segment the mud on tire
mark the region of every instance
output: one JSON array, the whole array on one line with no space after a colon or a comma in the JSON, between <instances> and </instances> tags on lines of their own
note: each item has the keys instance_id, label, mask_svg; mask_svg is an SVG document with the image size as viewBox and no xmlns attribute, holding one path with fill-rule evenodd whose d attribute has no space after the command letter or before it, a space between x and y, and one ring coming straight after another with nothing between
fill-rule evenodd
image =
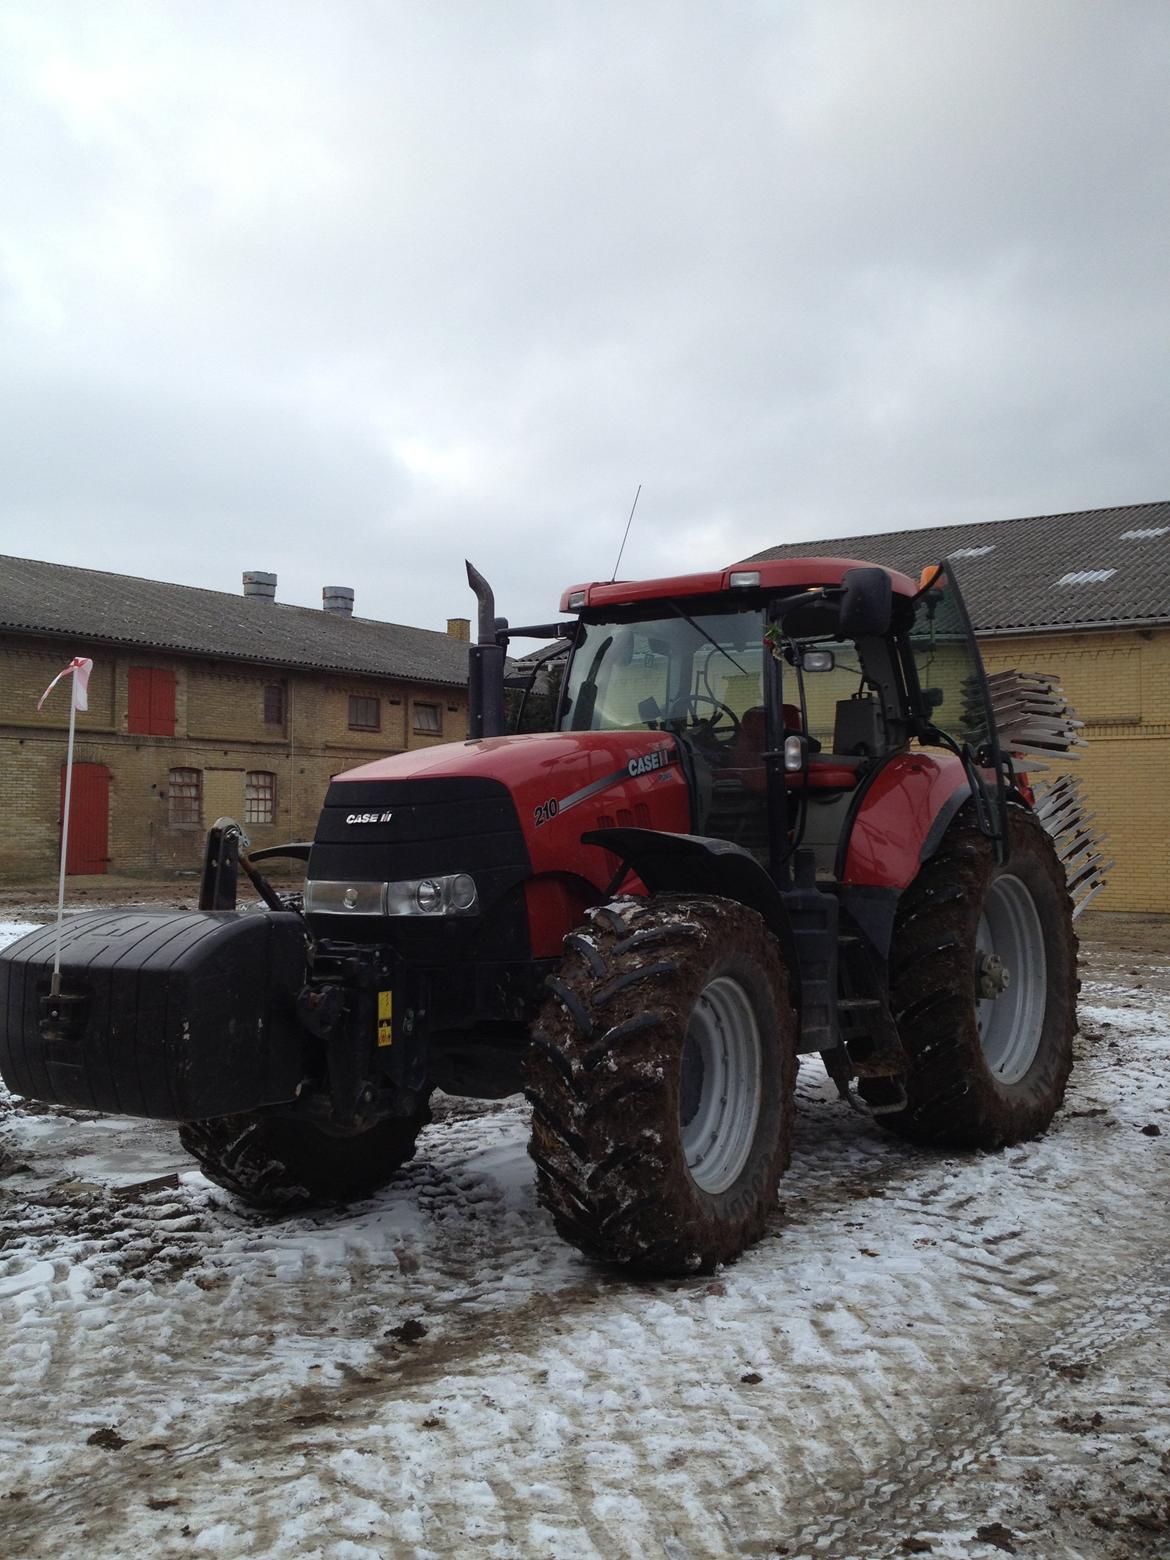
<instances>
[{"instance_id":1,"label":"mud on tire","mask_svg":"<svg viewBox=\"0 0 1170 1560\"><path fill-rule=\"evenodd\" d=\"M925 864L900 901L891 950L891 1006L913 1068L900 1080L908 1099L904 1109L877 1117L885 1127L914 1140L949 1147L995 1149L1042 1134L1061 1105L1071 1067L1076 1017L1076 943L1064 873L1047 832L1033 815L1015 805L1007 810L1011 853L1004 867L996 864L992 847L965 813L950 828L938 853ZM993 999L981 994L980 981L988 979L988 949L1010 954L1009 984ZM861 1095L877 1106L890 1100L891 1082L877 1079L859 1083Z\"/></svg>"},{"instance_id":2,"label":"mud on tire","mask_svg":"<svg viewBox=\"0 0 1170 1560\"><path fill-rule=\"evenodd\" d=\"M562 1236L590 1255L653 1274L685 1274L730 1260L761 1235L790 1155L795 1073L795 1027L786 972L774 939L756 912L715 897L664 896L619 900L593 911L587 924L566 938L564 962L536 1024L526 1067L526 1092L534 1110L530 1152L537 1166L538 1193Z\"/></svg>"},{"instance_id":3,"label":"mud on tire","mask_svg":"<svg viewBox=\"0 0 1170 1560\"><path fill-rule=\"evenodd\" d=\"M432 1119L425 1103L412 1118L388 1118L356 1136L340 1137L327 1134L308 1121L248 1114L181 1123L179 1130L180 1141L210 1179L255 1207L290 1209L310 1203L345 1201L369 1195L387 1183L402 1164L412 1157L418 1132Z\"/></svg>"}]
</instances>

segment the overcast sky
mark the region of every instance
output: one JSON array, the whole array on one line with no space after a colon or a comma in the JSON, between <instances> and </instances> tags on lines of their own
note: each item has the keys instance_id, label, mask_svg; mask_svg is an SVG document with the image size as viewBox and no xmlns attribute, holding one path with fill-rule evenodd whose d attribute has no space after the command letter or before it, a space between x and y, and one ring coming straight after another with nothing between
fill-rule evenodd
<instances>
[{"instance_id":1,"label":"overcast sky","mask_svg":"<svg viewBox=\"0 0 1170 1560\"><path fill-rule=\"evenodd\" d=\"M1170 6L1163 0L742 0L577 0L350 0L148 3L0 3L0 551L234 591L245 568L278 573L278 599L319 607L322 584L353 585L359 614L433 627L472 611L461 559L476 561L514 622L552 616L566 584L611 574L636 485L643 491L621 571L627 578L717 566L775 542L1170 498Z\"/></svg>"}]
</instances>

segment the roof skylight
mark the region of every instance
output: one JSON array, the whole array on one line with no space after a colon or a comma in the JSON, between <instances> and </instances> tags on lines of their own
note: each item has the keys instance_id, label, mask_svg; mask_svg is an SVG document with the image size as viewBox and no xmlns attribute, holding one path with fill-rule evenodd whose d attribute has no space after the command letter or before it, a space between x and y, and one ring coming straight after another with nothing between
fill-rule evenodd
<instances>
[{"instance_id":1,"label":"roof skylight","mask_svg":"<svg viewBox=\"0 0 1170 1560\"><path fill-rule=\"evenodd\" d=\"M1117 572L1116 568L1100 569L1068 572L1056 581L1057 586L1086 584L1104 582L1110 578Z\"/></svg>"},{"instance_id":2,"label":"roof skylight","mask_svg":"<svg viewBox=\"0 0 1170 1560\"><path fill-rule=\"evenodd\" d=\"M994 550L995 543L957 549L951 552L950 556L958 558L972 558L982 556Z\"/></svg>"},{"instance_id":3,"label":"roof skylight","mask_svg":"<svg viewBox=\"0 0 1170 1560\"><path fill-rule=\"evenodd\" d=\"M1140 528L1128 530L1122 533L1120 539L1125 540L1140 540L1153 539L1170 533L1170 525L1158 527Z\"/></svg>"}]
</instances>

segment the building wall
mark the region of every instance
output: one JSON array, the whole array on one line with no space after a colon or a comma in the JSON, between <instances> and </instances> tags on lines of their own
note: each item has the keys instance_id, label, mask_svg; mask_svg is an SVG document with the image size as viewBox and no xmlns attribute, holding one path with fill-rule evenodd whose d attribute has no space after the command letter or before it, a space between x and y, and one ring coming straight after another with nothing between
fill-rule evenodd
<instances>
[{"instance_id":1,"label":"building wall","mask_svg":"<svg viewBox=\"0 0 1170 1560\"><path fill-rule=\"evenodd\" d=\"M1052 765L1050 775L1064 768L1081 774L1096 822L1108 835L1108 858L1116 862L1107 887L1093 902L1093 909L1170 912L1170 627L1152 630L1102 631L983 639L982 648L989 671L1010 667L1056 674L1085 726L1088 749L1079 760Z\"/></svg>"},{"instance_id":2,"label":"building wall","mask_svg":"<svg viewBox=\"0 0 1170 1560\"><path fill-rule=\"evenodd\" d=\"M59 685L39 714L35 703L51 679L74 653L93 657L88 710L77 715L76 758L111 770L109 871L193 871L200 862L204 832L220 811L242 817L244 777L249 770L275 774L275 823L247 827L257 846L311 837L330 776L382 754L464 738L467 721L466 690L250 667L174 656L112 653L111 648L7 636L0 645L0 878L21 879L54 872L59 852L60 782L68 715L68 684ZM1107 833L1114 870L1094 909L1170 912L1170 629L983 638L983 654L991 671L1011 666L1056 674L1087 725L1088 751L1066 767L1082 774L1097 822ZM175 738L128 732L128 669L145 665L175 672ZM176 825L169 821L168 778L175 767L200 770L204 789L200 822ZM379 730L354 732L347 723L350 695L379 698ZM276 683L284 688L284 719L276 726L264 722L264 687ZM438 736L415 730L414 706L420 702L439 706L442 729Z\"/></svg>"},{"instance_id":3,"label":"building wall","mask_svg":"<svg viewBox=\"0 0 1170 1560\"><path fill-rule=\"evenodd\" d=\"M60 774L65 755L69 703L68 680L57 687L39 714L35 703L54 675L75 654L93 658L88 710L77 714L75 761L105 765L110 771L108 871L188 872L199 867L206 828L223 812L244 821L245 776L249 771L275 775L274 822L244 825L257 847L311 837L330 776L381 755L466 737L468 696L463 688L267 669L164 654L114 652L110 647L6 636L0 644L0 879L39 877L57 869L60 831ZM175 734L172 738L129 731L129 668L144 666L172 672L175 677ZM199 770L203 798L198 822L176 823L171 820L170 777L173 769ZM350 696L378 699L378 730L349 729ZM282 687L283 717L278 723L265 722L265 687ZM433 722L417 705L438 706L440 734L414 729Z\"/></svg>"}]
</instances>

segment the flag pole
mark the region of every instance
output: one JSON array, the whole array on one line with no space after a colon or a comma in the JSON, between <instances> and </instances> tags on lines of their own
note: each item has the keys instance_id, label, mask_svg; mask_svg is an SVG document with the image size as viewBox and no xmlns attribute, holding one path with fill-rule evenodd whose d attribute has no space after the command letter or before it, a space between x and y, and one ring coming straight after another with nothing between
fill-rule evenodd
<instances>
[{"instance_id":1,"label":"flag pole","mask_svg":"<svg viewBox=\"0 0 1170 1560\"><path fill-rule=\"evenodd\" d=\"M58 672L37 702L38 713L55 686L65 677L73 678L69 685L70 705L61 838L57 917L54 945L54 956L50 990L50 997L57 998L60 994L60 956L69 829L76 715L77 709L88 710L88 680L93 668L93 660L83 657L74 657L69 666Z\"/></svg>"},{"instance_id":2,"label":"flag pole","mask_svg":"<svg viewBox=\"0 0 1170 1560\"><path fill-rule=\"evenodd\" d=\"M50 990L50 996L57 997L60 993L60 951L62 931L69 827L76 713L76 699L71 685L63 813L59 876L57 916L54 947L54 959Z\"/></svg>"}]
</instances>

